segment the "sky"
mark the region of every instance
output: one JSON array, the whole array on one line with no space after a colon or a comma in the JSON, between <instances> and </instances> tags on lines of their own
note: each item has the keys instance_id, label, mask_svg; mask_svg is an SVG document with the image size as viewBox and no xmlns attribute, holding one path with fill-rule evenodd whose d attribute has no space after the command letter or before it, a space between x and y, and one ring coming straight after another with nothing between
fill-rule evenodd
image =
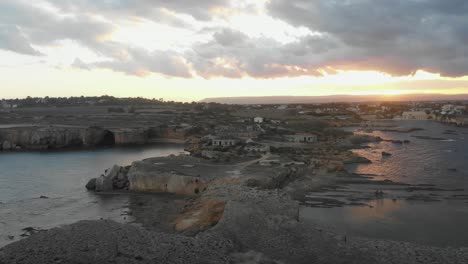
<instances>
[{"instance_id":1,"label":"sky","mask_svg":"<svg viewBox=\"0 0 468 264\"><path fill-rule=\"evenodd\" d=\"M251 0L199 0L195 1L173 0L0 0L0 98L20 98L28 96L57 96L104 95L157 98L182 101L192 101L210 97L286 95L301 96L344 94L376 94L435 93L453 94L468 93L468 0Z\"/></svg>"}]
</instances>

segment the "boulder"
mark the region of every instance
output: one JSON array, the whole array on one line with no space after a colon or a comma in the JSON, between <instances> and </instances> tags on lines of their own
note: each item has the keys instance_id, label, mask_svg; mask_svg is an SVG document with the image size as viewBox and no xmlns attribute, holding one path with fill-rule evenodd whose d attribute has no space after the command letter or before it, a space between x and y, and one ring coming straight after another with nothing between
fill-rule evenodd
<instances>
[{"instance_id":1,"label":"boulder","mask_svg":"<svg viewBox=\"0 0 468 264\"><path fill-rule=\"evenodd\" d=\"M117 165L114 165L111 169L107 170L106 174L101 176L97 178L96 182L96 186L95 190L99 192L100 191L112 191L113 189L113 179L116 178L121 169L121 167Z\"/></svg>"},{"instance_id":2,"label":"boulder","mask_svg":"<svg viewBox=\"0 0 468 264\"><path fill-rule=\"evenodd\" d=\"M13 146L13 144L9 141L4 141L2 145L3 150L12 150Z\"/></svg>"},{"instance_id":3,"label":"boulder","mask_svg":"<svg viewBox=\"0 0 468 264\"><path fill-rule=\"evenodd\" d=\"M92 191L96 190L96 183L97 179L95 178L93 178L89 180L85 187L86 187L87 190L92 190Z\"/></svg>"}]
</instances>

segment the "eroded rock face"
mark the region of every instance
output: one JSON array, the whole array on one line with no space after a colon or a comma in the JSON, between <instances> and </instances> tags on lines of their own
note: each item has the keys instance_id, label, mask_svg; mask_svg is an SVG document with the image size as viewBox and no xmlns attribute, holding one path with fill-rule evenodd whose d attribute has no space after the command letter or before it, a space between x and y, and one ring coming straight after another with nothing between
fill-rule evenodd
<instances>
[{"instance_id":1,"label":"eroded rock face","mask_svg":"<svg viewBox=\"0 0 468 264\"><path fill-rule=\"evenodd\" d=\"M120 129L118 130L114 130L113 132L115 136L115 144L123 145L128 144L144 144L148 142L148 131L144 129Z\"/></svg>"},{"instance_id":2,"label":"eroded rock face","mask_svg":"<svg viewBox=\"0 0 468 264\"><path fill-rule=\"evenodd\" d=\"M143 161L134 162L131 167L128 174L129 184L129 188L131 191L154 192L190 195L198 194L206 187L204 182L198 177L186 175L175 171L168 171L163 168L151 163Z\"/></svg>"},{"instance_id":3,"label":"eroded rock face","mask_svg":"<svg viewBox=\"0 0 468 264\"><path fill-rule=\"evenodd\" d=\"M98 127L91 127L86 129L85 129L83 133L83 144L86 146L99 146L114 145L115 143L115 136L111 131Z\"/></svg>"},{"instance_id":4,"label":"eroded rock face","mask_svg":"<svg viewBox=\"0 0 468 264\"><path fill-rule=\"evenodd\" d=\"M45 126L36 126L32 127L20 127L0 129L0 150L11 150L18 146L27 149L56 149L74 147L85 147L108 146L130 144L143 144L148 142L148 133L147 129L108 129L100 127L91 127L87 128L83 127L46 126Z\"/></svg>"},{"instance_id":5,"label":"eroded rock face","mask_svg":"<svg viewBox=\"0 0 468 264\"><path fill-rule=\"evenodd\" d=\"M0 132L0 139L4 139L3 148L5 150L9 150L16 146L21 146L27 149L36 149L57 148L79 146L83 145L82 134L82 130L78 128L70 128L49 126L47 127L27 127L3 129Z\"/></svg>"}]
</instances>

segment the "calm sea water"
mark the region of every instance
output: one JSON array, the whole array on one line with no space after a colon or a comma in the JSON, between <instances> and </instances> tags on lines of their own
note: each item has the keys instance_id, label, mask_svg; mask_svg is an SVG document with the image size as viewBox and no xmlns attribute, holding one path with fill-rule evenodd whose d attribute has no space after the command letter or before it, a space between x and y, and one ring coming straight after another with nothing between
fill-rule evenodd
<instances>
[{"instance_id":1,"label":"calm sea water","mask_svg":"<svg viewBox=\"0 0 468 264\"><path fill-rule=\"evenodd\" d=\"M90 178L96 177L115 164L124 165L129 165L134 161L146 158L178 154L183 151L183 146L177 145L156 145L151 147L123 148L115 148L96 150L62 151L58 152L34 152L0 153L0 246L19 239L23 228L32 227L46 229L82 220L98 219L102 218L125 222L129 218L122 214L128 201L128 195L96 195L86 191L84 186ZM47 196L49 199L41 199L40 196Z\"/></svg>"},{"instance_id":2,"label":"calm sea water","mask_svg":"<svg viewBox=\"0 0 468 264\"><path fill-rule=\"evenodd\" d=\"M468 246L468 129L449 126L430 121L392 121L391 123L401 127L417 127L425 130L408 133L383 132L377 131L370 134L388 139L411 140L410 144L399 145L386 142L369 144L370 149L356 150L359 154L372 160L372 164L357 165L347 168L352 172L377 175L375 180L389 180L413 184L431 184L446 191L423 191L407 192L404 187L392 186L360 185L349 185L345 189L365 194L373 193L377 189L383 189L385 193L385 199L378 199L368 202L371 207L359 206L348 206L337 208L305 208L302 213L302 217L343 233L354 235L414 242L424 244L443 246ZM417 201L407 198L414 195L423 195L440 201ZM382 150L391 153L391 157L381 157ZM464 189L455 192L451 189ZM426 139L418 138L418 136L426 137Z\"/></svg>"}]
</instances>

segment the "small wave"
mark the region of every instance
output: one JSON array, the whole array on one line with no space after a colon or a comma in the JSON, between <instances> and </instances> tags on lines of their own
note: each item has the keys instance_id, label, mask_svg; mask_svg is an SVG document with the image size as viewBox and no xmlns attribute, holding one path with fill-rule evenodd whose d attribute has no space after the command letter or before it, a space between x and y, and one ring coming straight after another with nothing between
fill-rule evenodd
<instances>
[{"instance_id":1,"label":"small wave","mask_svg":"<svg viewBox=\"0 0 468 264\"><path fill-rule=\"evenodd\" d=\"M453 142L458 140L452 139L443 139L445 140L441 140L439 141L448 142Z\"/></svg>"}]
</instances>

